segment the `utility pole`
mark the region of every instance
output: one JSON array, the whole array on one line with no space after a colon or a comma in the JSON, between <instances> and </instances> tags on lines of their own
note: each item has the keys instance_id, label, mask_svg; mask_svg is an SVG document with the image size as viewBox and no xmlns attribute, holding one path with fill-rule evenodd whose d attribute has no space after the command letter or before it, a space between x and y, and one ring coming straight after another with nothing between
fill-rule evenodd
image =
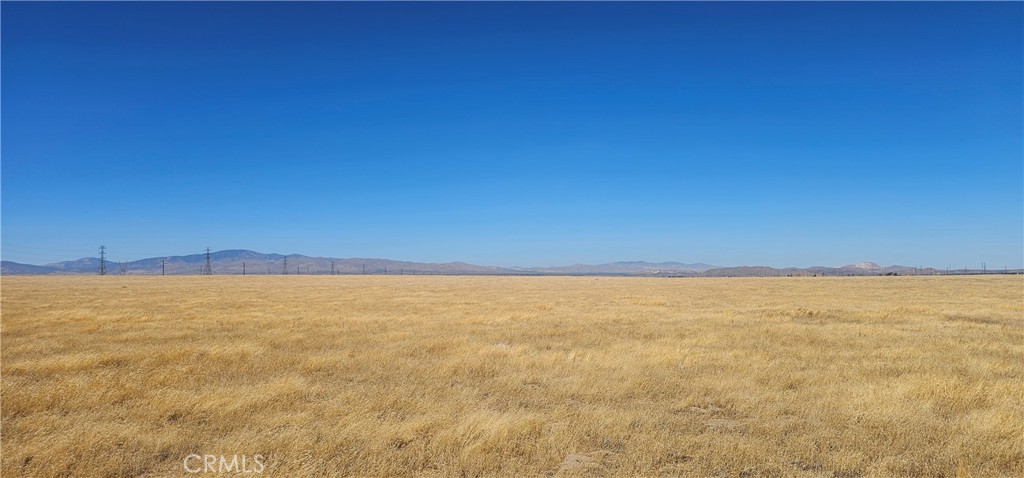
<instances>
[{"instance_id":1,"label":"utility pole","mask_svg":"<svg viewBox=\"0 0 1024 478\"><path fill-rule=\"evenodd\" d=\"M207 246L206 251L205 265L203 269L203 275L212 275L211 257L210 252L210 248Z\"/></svg>"},{"instance_id":2,"label":"utility pole","mask_svg":"<svg viewBox=\"0 0 1024 478\"><path fill-rule=\"evenodd\" d=\"M287 275L288 273L287 257L284 258L283 267L283 275Z\"/></svg>"},{"instance_id":3,"label":"utility pole","mask_svg":"<svg viewBox=\"0 0 1024 478\"><path fill-rule=\"evenodd\" d=\"M386 265L384 268L384 275L388 275L388 271Z\"/></svg>"},{"instance_id":4,"label":"utility pole","mask_svg":"<svg viewBox=\"0 0 1024 478\"><path fill-rule=\"evenodd\" d=\"M366 268L365 264L362 264L362 274L365 275L366 273Z\"/></svg>"},{"instance_id":5,"label":"utility pole","mask_svg":"<svg viewBox=\"0 0 1024 478\"><path fill-rule=\"evenodd\" d=\"M104 244L99 247L100 255L100 260L98 274L101 275L106 275L105 258L105 250L106 248Z\"/></svg>"},{"instance_id":6,"label":"utility pole","mask_svg":"<svg viewBox=\"0 0 1024 478\"><path fill-rule=\"evenodd\" d=\"M331 264L331 275L335 275L335 263L332 259Z\"/></svg>"},{"instance_id":7,"label":"utility pole","mask_svg":"<svg viewBox=\"0 0 1024 478\"><path fill-rule=\"evenodd\" d=\"M983 274L986 274L987 272L987 266L985 262L982 262L982 266Z\"/></svg>"},{"instance_id":8,"label":"utility pole","mask_svg":"<svg viewBox=\"0 0 1024 478\"><path fill-rule=\"evenodd\" d=\"M165 260L161 260L161 274L162 276L165 275Z\"/></svg>"},{"instance_id":9,"label":"utility pole","mask_svg":"<svg viewBox=\"0 0 1024 478\"><path fill-rule=\"evenodd\" d=\"M246 275L246 265L244 261L243 262L243 272L242 274L243 276Z\"/></svg>"}]
</instances>

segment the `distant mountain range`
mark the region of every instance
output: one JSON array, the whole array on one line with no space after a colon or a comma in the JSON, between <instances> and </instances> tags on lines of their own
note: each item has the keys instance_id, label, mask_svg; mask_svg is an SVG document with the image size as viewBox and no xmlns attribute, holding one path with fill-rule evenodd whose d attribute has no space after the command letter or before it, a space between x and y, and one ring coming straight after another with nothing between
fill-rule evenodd
<instances>
[{"instance_id":1,"label":"distant mountain range","mask_svg":"<svg viewBox=\"0 0 1024 478\"><path fill-rule=\"evenodd\" d=\"M210 253L211 270L215 274L330 274L415 274L515 274L519 271L495 267L479 266L460 262L446 263L421 263L370 258L335 258L313 257L297 254L267 254L246 250L224 250ZM108 274L202 274L206 263L206 253L181 256L155 257L121 263L107 260L105 266ZM70 261L53 263L42 266L23 264L7 261L0 262L0 274L96 274L99 268L99 258L91 257Z\"/></svg>"},{"instance_id":2,"label":"distant mountain range","mask_svg":"<svg viewBox=\"0 0 1024 478\"><path fill-rule=\"evenodd\" d=\"M668 262L657 263L639 262L618 262L594 265L582 264L554 267L504 267L482 266L459 262L437 263L423 263L373 258L330 258L299 255L266 254L247 250L224 250L210 253L211 270L215 274L233 275L242 274L374 274L507 275L611 275L634 276L704 276L713 277L736 276L796 276L817 275L821 276L938 274L946 272L930 268L921 269L903 266L882 267L872 262L862 262L837 267L775 268L764 266L720 267L708 264ZM164 275L202 274L206 260L205 253L180 256L153 257L124 263L106 261L107 274ZM9 261L0 261L0 275L76 274L97 274L100 259L90 257L76 260L40 265L23 264ZM957 270L953 273L977 273L982 271Z\"/></svg>"}]
</instances>

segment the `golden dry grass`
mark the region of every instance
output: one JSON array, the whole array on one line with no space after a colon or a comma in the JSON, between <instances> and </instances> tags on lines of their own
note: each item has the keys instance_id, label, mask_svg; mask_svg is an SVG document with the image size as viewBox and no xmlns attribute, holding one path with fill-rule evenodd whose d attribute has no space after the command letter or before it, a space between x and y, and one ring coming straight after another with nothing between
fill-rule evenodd
<instances>
[{"instance_id":1,"label":"golden dry grass","mask_svg":"<svg viewBox=\"0 0 1024 478\"><path fill-rule=\"evenodd\" d=\"M892 476L1023 476L1024 467L1024 277L965 277L690 279L507 277L275 277L107 277L3 277L2 282L2 473L3 477L186 476L181 463L188 453L267 456L266 477L341 476L536 476L540 475L885 477Z\"/></svg>"}]
</instances>

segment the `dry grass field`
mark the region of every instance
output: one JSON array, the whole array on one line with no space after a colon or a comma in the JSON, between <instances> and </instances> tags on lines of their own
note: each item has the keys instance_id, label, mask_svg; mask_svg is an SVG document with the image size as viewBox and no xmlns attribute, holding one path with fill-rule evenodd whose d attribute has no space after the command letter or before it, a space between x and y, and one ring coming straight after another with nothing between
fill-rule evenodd
<instances>
[{"instance_id":1,"label":"dry grass field","mask_svg":"<svg viewBox=\"0 0 1024 478\"><path fill-rule=\"evenodd\" d=\"M105 277L3 277L2 282L2 477L156 477L229 476L184 472L183 459L190 454L265 456L265 471L237 476L703 476L757 477L1024 476L1024 276L938 277L672 279L585 277L229 276Z\"/></svg>"}]
</instances>

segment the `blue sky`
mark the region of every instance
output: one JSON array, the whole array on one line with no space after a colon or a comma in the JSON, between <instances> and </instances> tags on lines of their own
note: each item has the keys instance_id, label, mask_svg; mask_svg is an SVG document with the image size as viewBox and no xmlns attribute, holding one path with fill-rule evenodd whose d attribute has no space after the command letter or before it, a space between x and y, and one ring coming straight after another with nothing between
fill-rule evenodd
<instances>
[{"instance_id":1,"label":"blue sky","mask_svg":"<svg viewBox=\"0 0 1024 478\"><path fill-rule=\"evenodd\" d=\"M525 266L636 260L784 266L836 265L865 260L887 264L995 268L1024 266L1024 4L1018 3L232 3L2 3L2 258L41 264L92 255L104 243L113 261L232 248L282 253Z\"/></svg>"}]
</instances>

